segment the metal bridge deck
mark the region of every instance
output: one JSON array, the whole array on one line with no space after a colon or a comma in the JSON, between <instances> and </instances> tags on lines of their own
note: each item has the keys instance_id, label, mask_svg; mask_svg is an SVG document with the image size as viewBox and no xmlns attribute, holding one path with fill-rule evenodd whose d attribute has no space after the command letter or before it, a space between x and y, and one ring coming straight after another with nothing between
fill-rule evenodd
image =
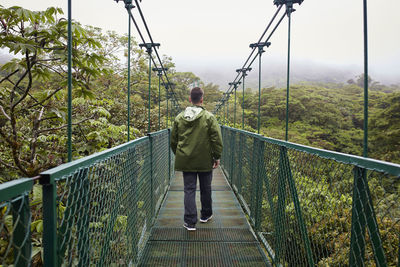
<instances>
[{"instance_id":1,"label":"metal bridge deck","mask_svg":"<svg viewBox=\"0 0 400 267\"><path fill-rule=\"evenodd\" d=\"M269 266L268 261L258 242L252 232L240 205L231 189L226 181L221 169L216 169L214 173L212 185L213 211L213 217L211 221L197 224L197 231L189 232L183 227L183 182L182 173L177 172L171 183L170 189L162 206L148 242L144 250L140 266ZM196 195L197 207L200 211L199 191Z\"/></svg>"}]
</instances>

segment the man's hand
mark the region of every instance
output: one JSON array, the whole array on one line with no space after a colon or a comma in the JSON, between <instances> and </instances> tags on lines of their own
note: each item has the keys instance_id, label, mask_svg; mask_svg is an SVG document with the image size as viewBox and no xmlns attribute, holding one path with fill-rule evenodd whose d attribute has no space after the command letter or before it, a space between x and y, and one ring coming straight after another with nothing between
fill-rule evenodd
<instances>
[{"instance_id":1,"label":"man's hand","mask_svg":"<svg viewBox=\"0 0 400 267\"><path fill-rule=\"evenodd\" d=\"M220 162L220 160L215 160L213 165L213 169L215 169L219 166Z\"/></svg>"}]
</instances>

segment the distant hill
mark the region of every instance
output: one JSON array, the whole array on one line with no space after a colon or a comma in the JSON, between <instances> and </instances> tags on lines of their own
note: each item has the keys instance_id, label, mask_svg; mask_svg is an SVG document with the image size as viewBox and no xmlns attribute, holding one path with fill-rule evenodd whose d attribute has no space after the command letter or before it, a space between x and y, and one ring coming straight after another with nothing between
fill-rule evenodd
<instances>
[{"instance_id":1,"label":"distant hill","mask_svg":"<svg viewBox=\"0 0 400 267\"><path fill-rule=\"evenodd\" d=\"M290 78L291 84L295 84L301 82L339 83L344 83L362 73L363 69L353 66L332 66L315 63L306 63L293 63L291 69L291 74ZM229 83L236 77L236 73L231 69L210 66L209 68L205 69L194 70L194 72L206 82L211 82L220 86L221 90L225 91ZM262 87L266 88L271 86L280 87L286 87L286 62L279 63L263 64L262 83ZM371 71L370 75L371 75L373 79L387 85L394 84L400 84L400 77L388 76L380 75ZM258 88L258 68L254 68L252 72L246 78L246 88L251 88L255 90Z\"/></svg>"}]
</instances>

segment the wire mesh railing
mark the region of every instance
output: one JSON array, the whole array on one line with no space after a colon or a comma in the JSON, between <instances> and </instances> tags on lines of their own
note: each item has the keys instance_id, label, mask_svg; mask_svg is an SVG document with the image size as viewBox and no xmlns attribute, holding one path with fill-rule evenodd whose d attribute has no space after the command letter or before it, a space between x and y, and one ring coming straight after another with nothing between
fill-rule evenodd
<instances>
[{"instance_id":1,"label":"wire mesh railing","mask_svg":"<svg viewBox=\"0 0 400 267\"><path fill-rule=\"evenodd\" d=\"M222 166L231 185L248 215L253 227L274 265L291 266L399 266L400 218L400 165L340 153L323 150L268 138L249 132L223 126L222 130L224 145L222 160Z\"/></svg>"},{"instance_id":2,"label":"wire mesh railing","mask_svg":"<svg viewBox=\"0 0 400 267\"><path fill-rule=\"evenodd\" d=\"M60 166L42 173L40 178L43 194L43 234L43 244L44 250L43 261L45 266L93 266L134 266L138 261L147 241L158 210L168 189L173 169L173 155L169 150L170 130L163 130L114 148ZM31 212L29 202L29 195L33 186L33 179L21 179L0 185L0 266L29 266L31 262Z\"/></svg>"},{"instance_id":3,"label":"wire mesh railing","mask_svg":"<svg viewBox=\"0 0 400 267\"><path fill-rule=\"evenodd\" d=\"M31 215L29 201L29 194L33 186L33 180L26 178L21 179L2 184L0 186L0 266L29 266L31 259L31 225Z\"/></svg>"}]
</instances>

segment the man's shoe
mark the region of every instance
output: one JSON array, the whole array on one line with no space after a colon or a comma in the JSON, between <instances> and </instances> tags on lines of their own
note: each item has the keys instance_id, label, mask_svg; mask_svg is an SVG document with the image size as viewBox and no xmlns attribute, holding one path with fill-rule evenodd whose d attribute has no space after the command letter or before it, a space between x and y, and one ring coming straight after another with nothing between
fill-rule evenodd
<instances>
[{"instance_id":1,"label":"man's shoe","mask_svg":"<svg viewBox=\"0 0 400 267\"><path fill-rule=\"evenodd\" d=\"M192 225L185 223L184 222L183 227L184 227L189 231L196 231L196 229L195 225Z\"/></svg>"},{"instance_id":2,"label":"man's shoe","mask_svg":"<svg viewBox=\"0 0 400 267\"><path fill-rule=\"evenodd\" d=\"M205 223L212 219L213 216L211 215L208 217L202 217L200 218L200 222Z\"/></svg>"}]
</instances>

